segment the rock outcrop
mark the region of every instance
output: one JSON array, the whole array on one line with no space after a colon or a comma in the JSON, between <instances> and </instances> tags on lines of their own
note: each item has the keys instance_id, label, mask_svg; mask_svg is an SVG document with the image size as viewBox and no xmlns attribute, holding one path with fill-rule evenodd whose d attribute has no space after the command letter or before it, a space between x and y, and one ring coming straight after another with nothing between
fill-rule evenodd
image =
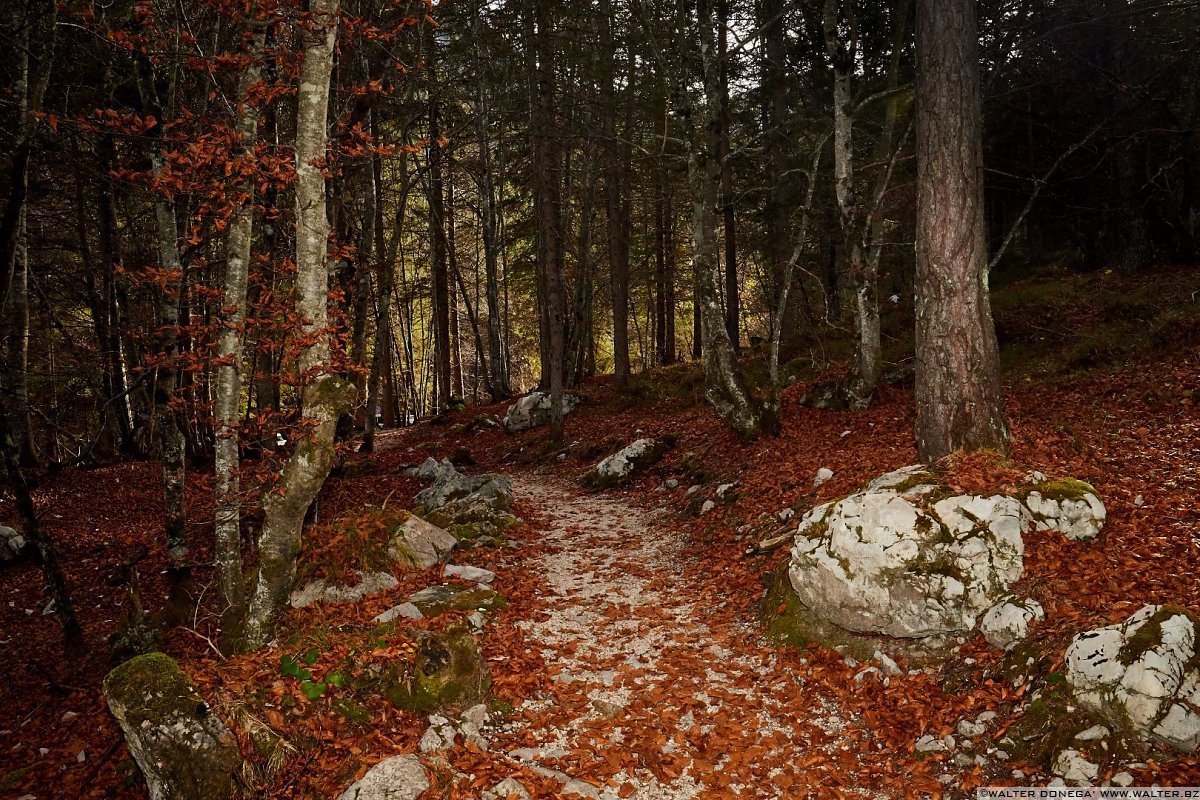
<instances>
[{"instance_id":1,"label":"rock outcrop","mask_svg":"<svg viewBox=\"0 0 1200 800\"><path fill-rule=\"evenodd\" d=\"M232 774L241 759L235 739L229 730L210 710L191 681L174 660L162 653L150 653L132 659L112 670L104 679L103 688L110 709L124 733L130 752L145 777L152 800L207 800L230 797L233 791Z\"/></svg>"},{"instance_id":2,"label":"rock outcrop","mask_svg":"<svg viewBox=\"0 0 1200 800\"><path fill-rule=\"evenodd\" d=\"M551 412L551 399L549 394L535 391L515 401L507 410L503 422L507 431L516 432L549 424ZM564 393L562 401L564 415L573 410L579 403L579 397Z\"/></svg>"},{"instance_id":3,"label":"rock outcrop","mask_svg":"<svg viewBox=\"0 0 1200 800\"><path fill-rule=\"evenodd\" d=\"M1194 752L1200 743L1200 658L1197 645L1200 617L1181 607L1147 605L1121 623L1076 635L1065 654L1067 680L1080 704L1107 720L1114 726L1145 739L1157 739L1181 751Z\"/></svg>"},{"instance_id":4,"label":"rock outcrop","mask_svg":"<svg viewBox=\"0 0 1200 800\"><path fill-rule=\"evenodd\" d=\"M503 532L519 522L511 513L514 497L511 483L506 477L495 474L486 474L470 476L462 474L447 460L437 461L431 457L413 472L417 477L432 481L432 485L419 492L415 499L421 506L417 512L429 522L444 529L460 542L482 543L502 543Z\"/></svg>"},{"instance_id":5,"label":"rock outcrop","mask_svg":"<svg viewBox=\"0 0 1200 800\"><path fill-rule=\"evenodd\" d=\"M985 613L980 624L980 629L988 643L999 649L1010 650L1029 635L1029 627L1032 622L1044 620L1045 614L1040 604L1033 600L1010 597L998 603Z\"/></svg>"}]
</instances>

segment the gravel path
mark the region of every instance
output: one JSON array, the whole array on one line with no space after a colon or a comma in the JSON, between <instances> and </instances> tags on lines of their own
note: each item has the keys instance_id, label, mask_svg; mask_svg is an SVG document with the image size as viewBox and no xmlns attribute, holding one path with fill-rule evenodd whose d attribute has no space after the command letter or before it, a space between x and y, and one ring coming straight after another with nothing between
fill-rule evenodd
<instances>
[{"instance_id":1,"label":"gravel path","mask_svg":"<svg viewBox=\"0 0 1200 800\"><path fill-rule=\"evenodd\" d=\"M777 665L774 652L760 643L753 631L710 612L724 605L719 597L705 596L683 577L687 557L665 514L627 506L617 494L586 494L567 484L531 475L514 478L516 494L532 502L538 535L529 557L545 583L546 612L521 623L554 670L552 695L527 702L497 743L526 765L565 784L564 795L574 792L587 797L686 800L693 798L801 796L840 784L849 796L886 796L852 789L856 753L862 746L861 736L849 733L837 702Z\"/></svg>"}]
</instances>

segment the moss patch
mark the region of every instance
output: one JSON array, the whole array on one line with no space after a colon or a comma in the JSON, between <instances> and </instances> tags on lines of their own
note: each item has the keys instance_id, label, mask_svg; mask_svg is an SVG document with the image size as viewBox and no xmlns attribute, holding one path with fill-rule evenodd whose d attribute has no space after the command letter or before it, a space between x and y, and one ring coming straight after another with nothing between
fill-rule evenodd
<instances>
[{"instance_id":1,"label":"moss patch","mask_svg":"<svg viewBox=\"0 0 1200 800\"><path fill-rule=\"evenodd\" d=\"M1119 661L1128 667L1162 642L1162 624L1175 616L1184 616L1192 622L1194 629L1200 631L1200 618L1181 606L1168 604L1162 606L1147 620L1143 623L1121 649L1118 654ZM1185 671L1200 667L1200 653L1194 653L1185 667Z\"/></svg>"},{"instance_id":2,"label":"moss patch","mask_svg":"<svg viewBox=\"0 0 1200 800\"><path fill-rule=\"evenodd\" d=\"M418 642L414 661L394 664L382 676L380 688L391 703L398 708L427 712L454 706L467 707L486 700L490 690L491 680L481 653L473 636L461 628L453 628L441 633L422 632L418 634Z\"/></svg>"}]
</instances>

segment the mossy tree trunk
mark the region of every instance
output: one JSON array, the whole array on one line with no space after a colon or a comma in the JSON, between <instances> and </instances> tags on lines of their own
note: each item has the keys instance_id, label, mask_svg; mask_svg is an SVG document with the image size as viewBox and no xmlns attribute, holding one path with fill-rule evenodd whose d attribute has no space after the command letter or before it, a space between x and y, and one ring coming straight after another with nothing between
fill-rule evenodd
<instances>
[{"instance_id":1,"label":"mossy tree trunk","mask_svg":"<svg viewBox=\"0 0 1200 800\"><path fill-rule=\"evenodd\" d=\"M282 473L278 486L267 492L264 501L264 521L259 541L260 564L244 627L244 645L251 650L262 646L271 638L279 614L286 602L294 581L303 519L334 463L334 438L338 417L351 406L356 392L353 385L331 372L331 335L328 329L328 282L327 254L330 225L327 214L326 181L322 169L327 147L327 113L332 62L338 16L338 0L314 0L311 6L314 29L307 34L304 59L300 79L296 141L297 311L303 320L302 335L303 346L298 359L299 372L309 382L303 391L299 440Z\"/></svg>"}]
</instances>

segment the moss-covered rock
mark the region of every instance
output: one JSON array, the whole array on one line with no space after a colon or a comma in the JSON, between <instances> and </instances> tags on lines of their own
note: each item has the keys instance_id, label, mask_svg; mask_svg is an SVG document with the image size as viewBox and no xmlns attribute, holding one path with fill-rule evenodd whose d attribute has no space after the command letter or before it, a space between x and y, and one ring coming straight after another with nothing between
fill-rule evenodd
<instances>
[{"instance_id":1,"label":"moss-covered rock","mask_svg":"<svg viewBox=\"0 0 1200 800\"><path fill-rule=\"evenodd\" d=\"M462 627L453 627L443 632L414 631L417 644L414 660L398 662L386 669L379 680L382 693L398 708L427 712L452 707L467 707L487 701L492 681L474 636Z\"/></svg>"},{"instance_id":2,"label":"moss-covered rock","mask_svg":"<svg viewBox=\"0 0 1200 800\"><path fill-rule=\"evenodd\" d=\"M470 612L475 611L494 612L507 606L507 601L496 591L484 588L466 589L453 586L431 586L410 596L407 600L418 608L423 615L428 618L439 616L449 611Z\"/></svg>"},{"instance_id":3,"label":"moss-covered rock","mask_svg":"<svg viewBox=\"0 0 1200 800\"><path fill-rule=\"evenodd\" d=\"M641 438L601 461L583 477L584 483L593 488L606 488L620 483L633 477L659 461L674 445L674 437L665 436L652 438Z\"/></svg>"},{"instance_id":4,"label":"moss-covered rock","mask_svg":"<svg viewBox=\"0 0 1200 800\"><path fill-rule=\"evenodd\" d=\"M229 797L233 788L231 776L241 759L234 737L221 721L213 714L188 677L173 659L162 653L151 653L133 658L111 671L104 680L104 693L110 709L125 735L130 751L146 779L152 800L206 800Z\"/></svg>"}]
</instances>

